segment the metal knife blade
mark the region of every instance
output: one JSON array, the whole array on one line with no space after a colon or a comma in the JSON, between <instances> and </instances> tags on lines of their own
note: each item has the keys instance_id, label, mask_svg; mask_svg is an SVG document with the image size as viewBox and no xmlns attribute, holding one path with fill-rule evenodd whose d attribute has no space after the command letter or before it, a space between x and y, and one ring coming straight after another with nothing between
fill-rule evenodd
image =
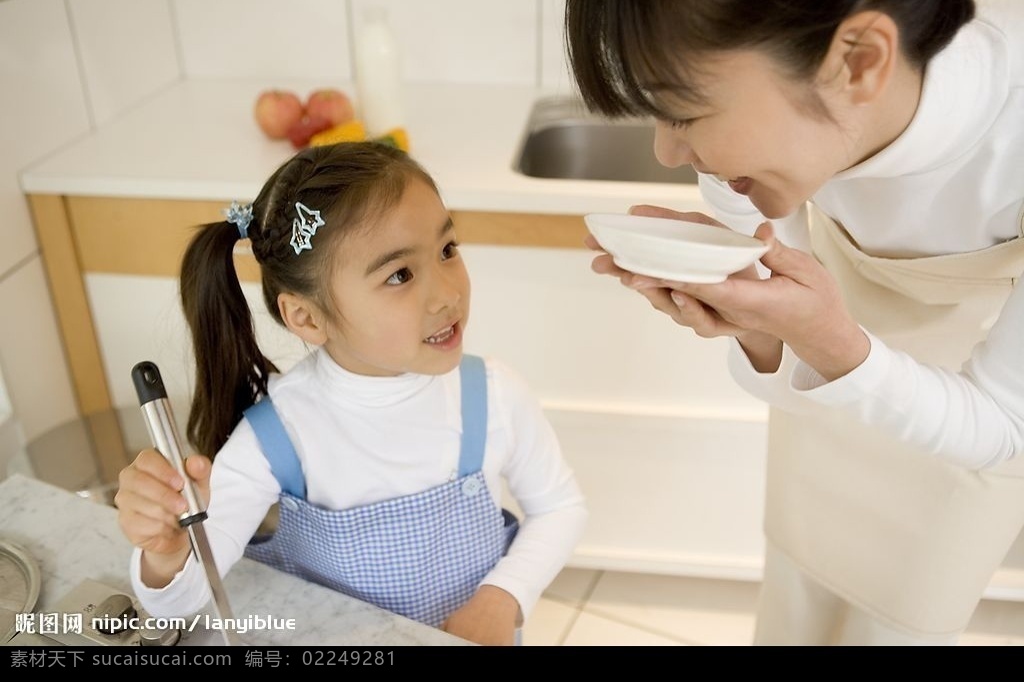
<instances>
[{"instance_id":1,"label":"metal knife blade","mask_svg":"<svg viewBox=\"0 0 1024 682\"><path fill-rule=\"evenodd\" d=\"M234 617L213 556L205 530L201 522L194 522L187 527L195 557L205 571L210 589L215 613L222 625L221 630L226 644L232 645L240 644L232 629L228 626L234 622Z\"/></svg>"},{"instance_id":2,"label":"metal knife blade","mask_svg":"<svg viewBox=\"0 0 1024 682\"><path fill-rule=\"evenodd\" d=\"M182 491L189 508L180 517L179 524L188 531L194 557L204 571L209 586L215 612L222 625L220 629L227 645L239 644L237 637L228 625L233 624L233 614L203 524L208 515L192 482L185 469L184 452L178 437L178 431L159 369L153 362L140 362L132 369L132 376L149 433L154 446L175 467L185 484Z\"/></svg>"}]
</instances>

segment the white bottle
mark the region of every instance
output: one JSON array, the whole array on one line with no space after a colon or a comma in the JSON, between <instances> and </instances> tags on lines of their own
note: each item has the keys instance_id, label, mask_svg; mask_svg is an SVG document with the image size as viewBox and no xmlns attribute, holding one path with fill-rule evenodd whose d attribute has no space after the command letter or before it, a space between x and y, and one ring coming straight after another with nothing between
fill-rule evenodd
<instances>
[{"instance_id":1,"label":"white bottle","mask_svg":"<svg viewBox=\"0 0 1024 682\"><path fill-rule=\"evenodd\" d=\"M403 87L400 50L387 20L386 9L371 5L364 14L364 20L356 35L355 66L357 98L357 109L370 137L380 136L394 129L405 125Z\"/></svg>"}]
</instances>

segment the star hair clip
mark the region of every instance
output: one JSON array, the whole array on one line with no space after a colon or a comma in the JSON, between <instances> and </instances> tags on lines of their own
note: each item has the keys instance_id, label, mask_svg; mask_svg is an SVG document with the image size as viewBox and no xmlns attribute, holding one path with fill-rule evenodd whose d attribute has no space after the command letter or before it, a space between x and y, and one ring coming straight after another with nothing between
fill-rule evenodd
<instances>
[{"instance_id":1,"label":"star hair clip","mask_svg":"<svg viewBox=\"0 0 1024 682\"><path fill-rule=\"evenodd\" d=\"M320 211L310 209L298 201L295 205L298 216L293 222L292 233L290 243L297 255L304 250L312 250L311 238L316 234L318 227L323 226L325 223L321 217Z\"/></svg>"},{"instance_id":2,"label":"star hair clip","mask_svg":"<svg viewBox=\"0 0 1024 682\"><path fill-rule=\"evenodd\" d=\"M241 239L246 239L248 236L247 231L253 217L253 207L251 203L244 206L240 205L237 201L233 201L230 207L222 210L225 215L226 222L233 224L237 227Z\"/></svg>"}]
</instances>

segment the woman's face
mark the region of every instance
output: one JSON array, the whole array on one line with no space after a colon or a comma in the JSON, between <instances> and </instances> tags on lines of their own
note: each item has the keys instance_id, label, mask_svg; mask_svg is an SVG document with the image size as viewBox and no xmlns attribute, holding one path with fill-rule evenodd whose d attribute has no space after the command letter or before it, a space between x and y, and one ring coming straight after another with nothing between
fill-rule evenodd
<instances>
[{"instance_id":1,"label":"woman's face","mask_svg":"<svg viewBox=\"0 0 1024 682\"><path fill-rule=\"evenodd\" d=\"M733 191L747 196L766 218L781 218L794 212L837 172L857 163L858 149L856 129L825 85L813 92L810 85L787 79L768 57L754 50L720 54L703 63L699 86L707 101L700 104L687 103L663 89L656 94L676 120L656 123L655 154L660 163L671 168L691 163L698 172L713 174L728 182ZM821 109L821 104L827 107L834 119L830 120ZM822 97L816 104L815 93Z\"/></svg>"},{"instance_id":2,"label":"woman's face","mask_svg":"<svg viewBox=\"0 0 1024 682\"><path fill-rule=\"evenodd\" d=\"M335 305L331 320L325 324L327 336L325 347L337 364L354 373L375 376L392 376L407 372L437 375L453 370L461 360L463 331L469 315L470 285L468 274L459 252L451 219L436 192L421 179L410 180L398 204L342 239L331 282L331 296Z\"/></svg>"}]
</instances>

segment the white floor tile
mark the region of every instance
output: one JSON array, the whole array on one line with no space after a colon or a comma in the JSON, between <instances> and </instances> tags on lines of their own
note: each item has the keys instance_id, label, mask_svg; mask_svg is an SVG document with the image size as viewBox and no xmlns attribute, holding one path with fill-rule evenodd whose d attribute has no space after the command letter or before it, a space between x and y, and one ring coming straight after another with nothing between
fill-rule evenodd
<instances>
[{"instance_id":1,"label":"white floor tile","mask_svg":"<svg viewBox=\"0 0 1024 682\"><path fill-rule=\"evenodd\" d=\"M755 583L677 577L646 574L567 569L551 585L524 628L524 644L544 646L657 645L748 645L752 640L759 585ZM961 646L1024 646L1024 603L990 600L981 602L960 642Z\"/></svg>"},{"instance_id":2,"label":"white floor tile","mask_svg":"<svg viewBox=\"0 0 1024 682\"><path fill-rule=\"evenodd\" d=\"M961 636L959 643L960 646L1024 646L1024 637L1014 637L991 635L972 633L968 632Z\"/></svg>"},{"instance_id":3,"label":"white floor tile","mask_svg":"<svg viewBox=\"0 0 1024 682\"><path fill-rule=\"evenodd\" d=\"M966 631L959 642L963 645L1024 645L1024 602L984 600L978 606Z\"/></svg>"},{"instance_id":4,"label":"white floor tile","mask_svg":"<svg viewBox=\"0 0 1024 682\"><path fill-rule=\"evenodd\" d=\"M561 602L542 597L538 602L530 616L524 624L522 630L522 642L524 646L557 646L562 644L579 615L579 606L570 606Z\"/></svg>"},{"instance_id":5,"label":"white floor tile","mask_svg":"<svg viewBox=\"0 0 1024 682\"><path fill-rule=\"evenodd\" d=\"M564 642L564 646L681 646L685 643L639 628L589 613L582 612Z\"/></svg>"},{"instance_id":6,"label":"white floor tile","mask_svg":"<svg viewBox=\"0 0 1024 682\"><path fill-rule=\"evenodd\" d=\"M573 606L579 606L586 600L600 576L600 572L595 570L567 568L561 571L544 593L545 597Z\"/></svg>"},{"instance_id":7,"label":"white floor tile","mask_svg":"<svg viewBox=\"0 0 1024 682\"><path fill-rule=\"evenodd\" d=\"M752 641L758 588L757 583L686 578L644 574L605 572L601 576L590 598L584 606L584 613L599 616L683 642L706 645L748 645Z\"/></svg>"}]
</instances>

